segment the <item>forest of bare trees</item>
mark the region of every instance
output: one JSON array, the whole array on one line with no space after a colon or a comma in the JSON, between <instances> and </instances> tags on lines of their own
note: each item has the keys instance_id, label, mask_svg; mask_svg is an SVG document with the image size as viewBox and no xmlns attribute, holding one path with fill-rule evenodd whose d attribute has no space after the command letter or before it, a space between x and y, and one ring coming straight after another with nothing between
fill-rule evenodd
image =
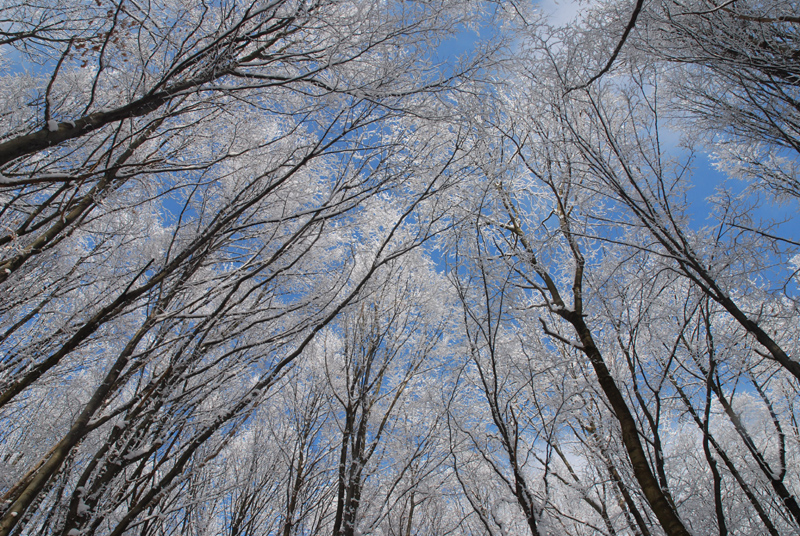
<instances>
[{"instance_id":1,"label":"forest of bare trees","mask_svg":"<svg viewBox=\"0 0 800 536\"><path fill-rule=\"evenodd\" d=\"M180 0L1 0L0 5L0 357L0 536L254 536L258 535L403 536L639 536L800 534L800 205L800 3L784 0L599 0L558 7L577 11L561 24L539 3L465 0L222 0L191 2Z\"/></svg>"}]
</instances>

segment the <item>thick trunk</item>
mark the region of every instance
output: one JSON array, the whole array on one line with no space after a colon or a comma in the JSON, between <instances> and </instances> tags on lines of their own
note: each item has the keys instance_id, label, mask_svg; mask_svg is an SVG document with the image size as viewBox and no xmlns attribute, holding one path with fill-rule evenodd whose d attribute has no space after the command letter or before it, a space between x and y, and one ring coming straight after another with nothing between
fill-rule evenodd
<instances>
[{"instance_id":1,"label":"thick trunk","mask_svg":"<svg viewBox=\"0 0 800 536\"><path fill-rule=\"evenodd\" d=\"M649 465L647 455L640 441L638 427L622 394L616 384L599 350L595 344L591 333L582 316L574 313L565 313L564 318L572 324L581 342L584 352L589 359L602 389L613 410L622 431L622 440L627 452L636 479L653 511L668 536L690 536L659 484Z\"/></svg>"}]
</instances>

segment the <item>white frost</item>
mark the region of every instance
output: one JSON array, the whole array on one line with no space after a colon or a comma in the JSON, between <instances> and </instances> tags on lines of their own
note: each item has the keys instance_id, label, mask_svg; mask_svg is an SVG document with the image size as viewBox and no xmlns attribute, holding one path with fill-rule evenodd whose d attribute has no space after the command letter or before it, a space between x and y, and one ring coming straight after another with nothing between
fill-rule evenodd
<instances>
[{"instance_id":1,"label":"white frost","mask_svg":"<svg viewBox=\"0 0 800 536\"><path fill-rule=\"evenodd\" d=\"M89 506L82 500L84 499L80 499L78 505L77 509L77 513L78 515L82 515L86 514L89 510Z\"/></svg>"}]
</instances>

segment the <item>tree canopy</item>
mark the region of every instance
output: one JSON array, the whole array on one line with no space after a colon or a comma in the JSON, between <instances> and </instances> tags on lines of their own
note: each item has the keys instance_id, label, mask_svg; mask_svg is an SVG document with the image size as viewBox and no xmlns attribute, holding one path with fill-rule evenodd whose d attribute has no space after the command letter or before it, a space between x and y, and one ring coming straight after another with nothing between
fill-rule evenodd
<instances>
[{"instance_id":1,"label":"tree canopy","mask_svg":"<svg viewBox=\"0 0 800 536\"><path fill-rule=\"evenodd\" d=\"M539 4L466 0L235 0L188 2L177 0L8 0L0 3L0 383L0 536L356 535L776 535L800 533L800 232L800 4L787 1L592 0L561 26Z\"/></svg>"}]
</instances>

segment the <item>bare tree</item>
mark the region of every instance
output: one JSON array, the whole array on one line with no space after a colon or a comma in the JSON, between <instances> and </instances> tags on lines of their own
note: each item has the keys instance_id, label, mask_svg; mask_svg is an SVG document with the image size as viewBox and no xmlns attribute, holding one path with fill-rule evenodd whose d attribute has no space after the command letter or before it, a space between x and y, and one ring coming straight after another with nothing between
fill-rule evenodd
<instances>
[{"instance_id":1,"label":"bare tree","mask_svg":"<svg viewBox=\"0 0 800 536\"><path fill-rule=\"evenodd\" d=\"M411 504L406 525L413 526L414 492L401 488L404 473L423 468L417 460L427 455L430 442L425 440L418 443L417 448L401 448L396 444L388 453L386 436L401 428L398 422L402 415L424 417L422 413L402 409L413 403L409 398L411 389L418 388L421 374L440 365L434 360L440 349L444 329L449 322L448 313L435 320L440 305L432 303L436 295L429 290L422 280L433 277L423 269L413 267L413 256L405 258L402 268L399 264L392 265L374 281L378 286L368 294L358 308L344 315L341 322L340 343L329 347L325 362L334 413L340 430L336 508L331 534L350 536L362 532L371 532L366 513L372 508L371 516L378 516L369 523L380 523L390 503L396 501L396 496L411 493ZM434 413L418 421L416 436L435 424ZM380 481L392 482L384 487L367 486L367 477ZM367 491L373 504L363 504ZM384 460L391 461L393 467L386 467ZM385 507L379 507L381 495ZM408 437L399 440L413 440Z\"/></svg>"},{"instance_id":2,"label":"bare tree","mask_svg":"<svg viewBox=\"0 0 800 536\"><path fill-rule=\"evenodd\" d=\"M669 2L651 6L645 16L648 22L636 46L654 58L676 65L668 81L675 94L675 103L717 152L719 161L731 174L745 178L776 196L797 198L800 194L798 186L796 160L800 145L800 126L798 112L798 83L800 76L796 63L800 51L796 32L800 19L796 6L788 2L772 1L746 2L721 2L698 1L687 3Z\"/></svg>"},{"instance_id":3,"label":"bare tree","mask_svg":"<svg viewBox=\"0 0 800 536\"><path fill-rule=\"evenodd\" d=\"M436 78L403 44L423 53L429 39L448 31L464 12L443 4L432 19L427 9L334 3L307 5L279 1L260 5L199 6L118 4L101 17L93 7L64 11L72 18L62 24L31 23L22 5L3 8L10 21L2 30L26 58L46 58L53 70L31 75L43 95L40 104L15 111L3 141L2 209L3 241L0 419L36 422L35 428L3 426L3 444L19 449L2 453L9 471L4 478L1 535L41 527L42 533L79 531L118 534L135 528L147 532L150 521L239 434L268 393L320 332L359 296L374 273L442 229L436 198L458 175L463 142L455 129L445 137L428 121L441 114L437 93L459 78ZM67 411L39 411L47 400L69 400Z\"/></svg>"}]
</instances>

